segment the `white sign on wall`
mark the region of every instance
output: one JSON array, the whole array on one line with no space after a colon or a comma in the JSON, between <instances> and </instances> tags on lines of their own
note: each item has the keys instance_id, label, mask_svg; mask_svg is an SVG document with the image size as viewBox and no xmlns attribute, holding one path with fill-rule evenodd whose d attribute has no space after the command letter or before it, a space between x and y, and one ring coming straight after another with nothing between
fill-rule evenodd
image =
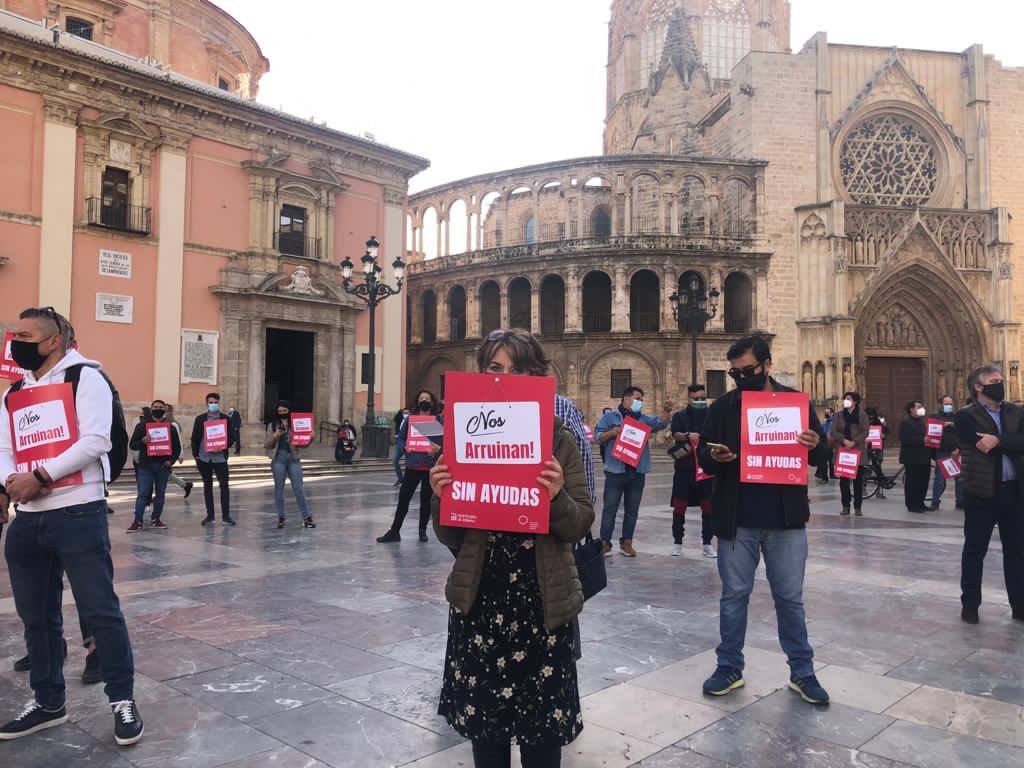
<instances>
[{"instance_id":1,"label":"white sign on wall","mask_svg":"<svg viewBox=\"0 0 1024 768\"><path fill-rule=\"evenodd\" d=\"M116 139L111 139L109 143L109 158L112 162L124 164L132 164L132 147L131 143Z\"/></svg>"},{"instance_id":2,"label":"white sign on wall","mask_svg":"<svg viewBox=\"0 0 1024 768\"><path fill-rule=\"evenodd\" d=\"M130 279L132 275L132 257L130 253L107 250L100 250L99 255L99 275L107 276Z\"/></svg>"},{"instance_id":3,"label":"white sign on wall","mask_svg":"<svg viewBox=\"0 0 1024 768\"><path fill-rule=\"evenodd\" d=\"M215 385L217 380L218 333L212 331L190 330L183 330L181 342L181 383L204 383Z\"/></svg>"},{"instance_id":4,"label":"white sign on wall","mask_svg":"<svg viewBox=\"0 0 1024 768\"><path fill-rule=\"evenodd\" d=\"M133 297L102 293L96 293L96 321L129 324L133 323Z\"/></svg>"}]
</instances>

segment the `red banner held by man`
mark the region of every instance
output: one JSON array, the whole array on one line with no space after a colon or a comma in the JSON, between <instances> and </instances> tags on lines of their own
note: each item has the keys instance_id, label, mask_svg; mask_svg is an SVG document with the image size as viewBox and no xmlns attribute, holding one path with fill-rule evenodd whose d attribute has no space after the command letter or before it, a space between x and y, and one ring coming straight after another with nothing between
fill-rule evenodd
<instances>
[{"instance_id":1,"label":"red banner held by man","mask_svg":"<svg viewBox=\"0 0 1024 768\"><path fill-rule=\"evenodd\" d=\"M791 485L806 485L808 481L808 449L797 442L799 434L809 428L809 400L806 393L747 392L742 392L740 462L741 466L741 482L751 483Z\"/></svg>"},{"instance_id":2,"label":"red banner held by man","mask_svg":"<svg viewBox=\"0 0 1024 768\"><path fill-rule=\"evenodd\" d=\"M407 434L405 446L406 453L431 453L433 443L429 438L424 436L416 429L416 425L437 421L434 416L426 415L411 415L408 417Z\"/></svg>"},{"instance_id":3,"label":"red banner held by man","mask_svg":"<svg viewBox=\"0 0 1024 768\"><path fill-rule=\"evenodd\" d=\"M881 425L869 426L867 442L872 449L879 450L883 450L883 429Z\"/></svg>"},{"instance_id":4,"label":"red banner held by man","mask_svg":"<svg viewBox=\"0 0 1024 768\"><path fill-rule=\"evenodd\" d=\"M861 452L857 450L845 449L840 449L836 454L834 465L834 473L837 478L857 479L860 464Z\"/></svg>"},{"instance_id":5,"label":"red banner held by man","mask_svg":"<svg viewBox=\"0 0 1024 768\"><path fill-rule=\"evenodd\" d=\"M650 438L652 431L651 427L639 421L626 417L622 424L620 432L612 447L611 456L634 468L638 466L646 445Z\"/></svg>"},{"instance_id":6,"label":"red banner held by man","mask_svg":"<svg viewBox=\"0 0 1024 768\"><path fill-rule=\"evenodd\" d=\"M536 482L546 462L553 457L555 379L547 377L450 372L445 377L445 404L444 461L449 466L453 481L445 490L441 500L441 522L445 525L488 530L540 534L549 532L550 500L548 491Z\"/></svg>"},{"instance_id":7,"label":"red banner held by man","mask_svg":"<svg viewBox=\"0 0 1024 768\"><path fill-rule=\"evenodd\" d=\"M926 432L924 442L925 446L931 448L937 448L941 447L942 438L944 429L944 423L936 419L928 419L926 425Z\"/></svg>"},{"instance_id":8,"label":"red banner held by man","mask_svg":"<svg viewBox=\"0 0 1024 768\"><path fill-rule=\"evenodd\" d=\"M72 384L62 383L22 389L7 396L14 459L18 473L27 473L44 466L51 460L61 455L79 439L76 409ZM84 480L80 471L57 480L52 487L57 488L81 485Z\"/></svg>"},{"instance_id":9,"label":"red banner held by man","mask_svg":"<svg viewBox=\"0 0 1024 768\"><path fill-rule=\"evenodd\" d=\"M207 420L204 424L204 448L207 453L214 453L228 450L228 423L226 419L216 419L214 420Z\"/></svg>"},{"instance_id":10,"label":"red banner held by man","mask_svg":"<svg viewBox=\"0 0 1024 768\"><path fill-rule=\"evenodd\" d=\"M699 436L691 433L690 440L695 467L695 481L699 483L713 478L713 476L706 473L700 465L698 454L699 440Z\"/></svg>"},{"instance_id":11,"label":"red banner held by man","mask_svg":"<svg viewBox=\"0 0 1024 768\"><path fill-rule=\"evenodd\" d=\"M170 431L172 427L169 423L159 422L151 422L146 424L146 431L148 439L146 446L146 455L152 457L169 456L173 453L171 435Z\"/></svg>"},{"instance_id":12,"label":"red banner held by man","mask_svg":"<svg viewBox=\"0 0 1024 768\"><path fill-rule=\"evenodd\" d=\"M291 436L290 441L292 445L299 447L307 447L312 443L314 434L314 414L306 412L296 412L291 414Z\"/></svg>"},{"instance_id":13,"label":"red banner held by man","mask_svg":"<svg viewBox=\"0 0 1024 768\"><path fill-rule=\"evenodd\" d=\"M961 473L961 465L958 459L952 457L948 457L938 461L938 467L944 478L948 480L959 477Z\"/></svg>"},{"instance_id":14,"label":"red banner held by man","mask_svg":"<svg viewBox=\"0 0 1024 768\"><path fill-rule=\"evenodd\" d=\"M4 336L2 352L0 355L0 379L5 379L12 382L21 380L26 372L18 366L11 354L11 345L13 338L13 331L7 331Z\"/></svg>"}]
</instances>

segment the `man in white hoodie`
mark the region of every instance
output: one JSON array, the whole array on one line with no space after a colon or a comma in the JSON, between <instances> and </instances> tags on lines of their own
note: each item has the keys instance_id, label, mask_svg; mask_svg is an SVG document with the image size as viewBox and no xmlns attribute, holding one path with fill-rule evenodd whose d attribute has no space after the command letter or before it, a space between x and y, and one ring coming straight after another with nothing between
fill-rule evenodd
<instances>
[{"instance_id":1,"label":"man in white hoodie","mask_svg":"<svg viewBox=\"0 0 1024 768\"><path fill-rule=\"evenodd\" d=\"M35 698L16 719L0 727L0 740L15 739L66 722L61 609L62 569L68 576L80 614L94 636L107 695L114 715L116 743L132 745L142 737L143 725L133 698L133 659L129 637L114 586L107 520L106 485L110 476L108 457L113 409L113 391L98 364L67 348L72 333L69 322L51 308L23 310L14 332L11 350L15 362L27 372L19 389L7 393L0 404L0 478L4 483L3 493L16 504L17 514L8 531L5 550L16 608L23 622L31 665L30 682ZM77 387L67 383L77 372Z\"/></svg>"}]
</instances>

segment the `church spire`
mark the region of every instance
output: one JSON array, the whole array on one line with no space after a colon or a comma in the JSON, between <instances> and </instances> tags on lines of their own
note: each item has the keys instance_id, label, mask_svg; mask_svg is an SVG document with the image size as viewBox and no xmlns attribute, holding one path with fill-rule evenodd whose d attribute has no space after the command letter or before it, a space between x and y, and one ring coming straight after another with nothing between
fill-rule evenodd
<instances>
[{"instance_id":1,"label":"church spire","mask_svg":"<svg viewBox=\"0 0 1024 768\"><path fill-rule=\"evenodd\" d=\"M651 83L652 92L657 92L668 66L673 66L685 88L689 88L694 74L702 67L699 53L684 10L677 6L669 22L661 61Z\"/></svg>"}]
</instances>

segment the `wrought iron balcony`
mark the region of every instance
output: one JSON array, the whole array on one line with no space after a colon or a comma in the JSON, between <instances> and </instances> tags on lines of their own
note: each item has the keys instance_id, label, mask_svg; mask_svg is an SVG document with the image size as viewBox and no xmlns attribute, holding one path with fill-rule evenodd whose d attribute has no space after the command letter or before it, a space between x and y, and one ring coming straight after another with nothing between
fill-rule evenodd
<instances>
[{"instance_id":1,"label":"wrought iron balcony","mask_svg":"<svg viewBox=\"0 0 1024 768\"><path fill-rule=\"evenodd\" d=\"M125 205L115 206L104 206L101 198L93 197L86 200L87 223L91 226L97 226L119 231L137 234L150 234L152 230L151 224L152 216L151 209L138 206Z\"/></svg>"},{"instance_id":2,"label":"wrought iron balcony","mask_svg":"<svg viewBox=\"0 0 1024 768\"><path fill-rule=\"evenodd\" d=\"M321 239L305 237L301 234L277 231L274 237L274 247L280 254L321 260Z\"/></svg>"}]
</instances>

